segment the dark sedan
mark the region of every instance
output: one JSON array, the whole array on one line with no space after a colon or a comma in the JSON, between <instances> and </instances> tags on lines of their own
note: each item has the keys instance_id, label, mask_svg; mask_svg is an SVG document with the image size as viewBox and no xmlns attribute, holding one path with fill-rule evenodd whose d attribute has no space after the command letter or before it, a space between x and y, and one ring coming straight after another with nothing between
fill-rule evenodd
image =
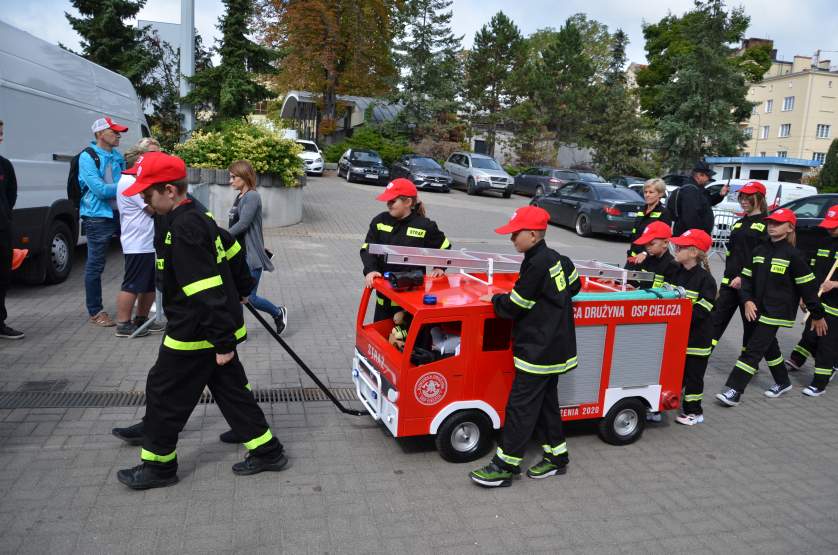
<instances>
[{"instance_id":1,"label":"dark sedan","mask_svg":"<svg viewBox=\"0 0 838 555\"><path fill-rule=\"evenodd\" d=\"M399 177L406 178L413 182L418 189L438 191L448 193L450 189L453 179L447 171L432 158L418 155L405 155L391 166L390 175L391 180Z\"/></svg>"},{"instance_id":2,"label":"dark sedan","mask_svg":"<svg viewBox=\"0 0 838 555\"><path fill-rule=\"evenodd\" d=\"M621 176L616 176L611 179L610 182L618 185L622 185L630 187L633 189L632 185L640 184L641 186L645 183L646 179L644 178L634 176L620 175Z\"/></svg>"},{"instance_id":3,"label":"dark sedan","mask_svg":"<svg viewBox=\"0 0 838 555\"><path fill-rule=\"evenodd\" d=\"M531 204L544 208L550 215L550 222L559 225L574 228L577 234L584 237L596 233L614 234L628 237L631 233L635 219L644 208L644 201L640 195L628 188L610 183L578 182L571 182L555 192L545 196L534 198Z\"/></svg>"},{"instance_id":4,"label":"dark sedan","mask_svg":"<svg viewBox=\"0 0 838 555\"><path fill-rule=\"evenodd\" d=\"M515 176L514 181L513 192L533 196L539 196L553 192L568 182L579 179L577 172L566 170L561 170L550 167L533 167L525 170Z\"/></svg>"},{"instance_id":5,"label":"dark sedan","mask_svg":"<svg viewBox=\"0 0 838 555\"><path fill-rule=\"evenodd\" d=\"M781 206L794 212L797 218L796 233L796 239L797 247L805 253L808 259L813 258L818 249L823 247L830 240L826 231L818 226L825 216L828 209L834 205L838 205L838 193L824 193L793 200Z\"/></svg>"},{"instance_id":6,"label":"dark sedan","mask_svg":"<svg viewBox=\"0 0 838 555\"><path fill-rule=\"evenodd\" d=\"M338 177L344 176L350 182L359 181L370 182L383 185L389 181L389 170L384 164L378 153L373 150L357 149L348 149L340 158L338 164Z\"/></svg>"}]
</instances>

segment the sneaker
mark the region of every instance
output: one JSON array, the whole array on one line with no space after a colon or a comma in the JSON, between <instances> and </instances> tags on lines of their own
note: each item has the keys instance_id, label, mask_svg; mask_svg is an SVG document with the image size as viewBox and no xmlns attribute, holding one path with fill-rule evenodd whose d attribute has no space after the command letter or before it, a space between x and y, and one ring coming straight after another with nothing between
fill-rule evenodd
<instances>
[{"instance_id":1,"label":"sneaker","mask_svg":"<svg viewBox=\"0 0 838 555\"><path fill-rule=\"evenodd\" d=\"M273 457L262 457L253 455L249 451L244 461L234 464L232 468L235 475L251 475L266 471L281 471L286 467L288 460L286 456L282 453Z\"/></svg>"},{"instance_id":2,"label":"sneaker","mask_svg":"<svg viewBox=\"0 0 838 555\"><path fill-rule=\"evenodd\" d=\"M675 421L683 425L692 426L704 422L703 414L681 414L675 418Z\"/></svg>"},{"instance_id":3,"label":"sneaker","mask_svg":"<svg viewBox=\"0 0 838 555\"><path fill-rule=\"evenodd\" d=\"M171 486L179 481L176 470L163 472L145 464L141 464L135 467L118 471L117 476L118 481L132 489L137 490L141 490Z\"/></svg>"},{"instance_id":4,"label":"sneaker","mask_svg":"<svg viewBox=\"0 0 838 555\"><path fill-rule=\"evenodd\" d=\"M166 328L166 323L164 320L155 318L152 322L146 329L147 332L152 334L163 333ZM148 321L148 318L139 316L135 316L133 320L134 325L139 328Z\"/></svg>"},{"instance_id":5,"label":"sneaker","mask_svg":"<svg viewBox=\"0 0 838 555\"><path fill-rule=\"evenodd\" d=\"M222 442L232 444L237 444L244 443L244 441L241 437L237 436L233 430L229 430L219 435L219 440Z\"/></svg>"},{"instance_id":6,"label":"sneaker","mask_svg":"<svg viewBox=\"0 0 838 555\"><path fill-rule=\"evenodd\" d=\"M527 471L527 477L534 479L540 479L556 475L564 475L567 471L567 463L561 464L544 457L540 462L530 467Z\"/></svg>"},{"instance_id":7,"label":"sneaker","mask_svg":"<svg viewBox=\"0 0 838 555\"><path fill-rule=\"evenodd\" d=\"M130 337L137 331L138 327L131 320L126 322L117 322L116 329L114 335L117 337ZM146 329L138 333L135 337L146 337L150 332Z\"/></svg>"},{"instance_id":8,"label":"sneaker","mask_svg":"<svg viewBox=\"0 0 838 555\"><path fill-rule=\"evenodd\" d=\"M776 398L791 390L793 385L789 383L784 385L776 384L772 386L764 392L765 396L772 398Z\"/></svg>"},{"instance_id":9,"label":"sneaker","mask_svg":"<svg viewBox=\"0 0 838 555\"><path fill-rule=\"evenodd\" d=\"M511 485L511 481L514 475L512 471L504 469L499 466L494 461L481 468L470 472L469 477L476 483L484 487L507 487Z\"/></svg>"},{"instance_id":10,"label":"sneaker","mask_svg":"<svg viewBox=\"0 0 838 555\"><path fill-rule=\"evenodd\" d=\"M647 411L646 416L646 421L656 423L661 423L663 419L661 412L655 412Z\"/></svg>"},{"instance_id":11,"label":"sneaker","mask_svg":"<svg viewBox=\"0 0 838 555\"><path fill-rule=\"evenodd\" d=\"M0 326L0 339L15 340L23 339L25 336L23 332L14 329L5 325Z\"/></svg>"},{"instance_id":12,"label":"sneaker","mask_svg":"<svg viewBox=\"0 0 838 555\"><path fill-rule=\"evenodd\" d=\"M288 320L288 312L286 306L280 306L279 309L280 313L274 317L274 320L277 332L277 335L281 335L287 326Z\"/></svg>"},{"instance_id":13,"label":"sneaker","mask_svg":"<svg viewBox=\"0 0 838 555\"><path fill-rule=\"evenodd\" d=\"M734 389L730 388L716 395L716 399L724 406L731 407L737 406L740 402L741 398L741 394Z\"/></svg>"},{"instance_id":14,"label":"sneaker","mask_svg":"<svg viewBox=\"0 0 838 555\"><path fill-rule=\"evenodd\" d=\"M814 397L819 397L825 393L825 389L821 389L811 385L802 390L802 394L807 396Z\"/></svg>"},{"instance_id":15,"label":"sneaker","mask_svg":"<svg viewBox=\"0 0 838 555\"><path fill-rule=\"evenodd\" d=\"M103 327L113 327L117 324L108 316L107 312L101 311L99 313L89 318L89 322L98 326Z\"/></svg>"},{"instance_id":16,"label":"sneaker","mask_svg":"<svg viewBox=\"0 0 838 555\"><path fill-rule=\"evenodd\" d=\"M112 433L114 436L124 441L128 444L134 446L141 446L144 438L144 424L142 420L141 422L125 428L113 428Z\"/></svg>"},{"instance_id":17,"label":"sneaker","mask_svg":"<svg viewBox=\"0 0 838 555\"><path fill-rule=\"evenodd\" d=\"M795 372L800 370L800 367L794 363L792 359L787 359L784 361L786 368L787 372Z\"/></svg>"}]
</instances>

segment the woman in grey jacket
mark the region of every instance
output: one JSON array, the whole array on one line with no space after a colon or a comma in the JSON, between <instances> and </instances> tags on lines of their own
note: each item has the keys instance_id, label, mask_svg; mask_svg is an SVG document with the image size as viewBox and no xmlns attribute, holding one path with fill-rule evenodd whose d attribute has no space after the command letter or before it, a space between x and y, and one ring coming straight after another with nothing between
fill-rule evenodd
<instances>
[{"instance_id":1,"label":"woman in grey jacket","mask_svg":"<svg viewBox=\"0 0 838 555\"><path fill-rule=\"evenodd\" d=\"M271 259L272 254L264 248L262 225L262 209L261 198L256 189L256 178L254 170L247 160L237 160L229 167L231 187L239 192L229 213L229 232L245 245L246 253L246 260L252 275L256 283L249 297L251 304L257 309L271 315L274 319L279 335L286 329L288 319L286 307L275 305L268 300L256 294L262 271L272 272L274 268Z\"/></svg>"}]
</instances>

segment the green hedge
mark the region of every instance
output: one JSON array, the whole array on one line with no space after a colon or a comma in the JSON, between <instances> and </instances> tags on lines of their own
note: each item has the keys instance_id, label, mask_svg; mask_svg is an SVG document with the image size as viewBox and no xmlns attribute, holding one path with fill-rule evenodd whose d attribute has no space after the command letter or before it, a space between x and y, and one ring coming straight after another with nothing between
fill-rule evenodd
<instances>
[{"instance_id":1,"label":"green hedge","mask_svg":"<svg viewBox=\"0 0 838 555\"><path fill-rule=\"evenodd\" d=\"M369 149L378 152L386 164L390 164L402 156L412 152L408 145L406 140L400 137L393 138L384 136L375 127L362 127L355 130L352 136L338 143L326 146L323 151L326 162L337 162L342 154L349 148L358 149Z\"/></svg>"}]
</instances>

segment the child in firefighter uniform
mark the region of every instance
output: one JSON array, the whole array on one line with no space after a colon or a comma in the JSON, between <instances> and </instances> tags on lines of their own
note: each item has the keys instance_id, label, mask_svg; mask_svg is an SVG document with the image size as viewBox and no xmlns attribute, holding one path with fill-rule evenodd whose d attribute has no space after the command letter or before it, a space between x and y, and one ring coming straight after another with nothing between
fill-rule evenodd
<instances>
[{"instance_id":1,"label":"child in firefighter uniform","mask_svg":"<svg viewBox=\"0 0 838 555\"><path fill-rule=\"evenodd\" d=\"M818 226L826 229L830 239L818 249L812 262L813 272L819 285L820 300L824 311L828 328L826 336L819 337L811 328L811 323L807 321L802 337L786 362L790 370L799 370L809 356L814 358L814 375L811 384L802 390L803 395L816 397L824 394L827 385L835 376L835 368L838 364L838 205L833 205L828 211L826 217Z\"/></svg>"},{"instance_id":2,"label":"child in firefighter uniform","mask_svg":"<svg viewBox=\"0 0 838 555\"><path fill-rule=\"evenodd\" d=\"M801 251L795 248L788 239L793 238L796 216L790 209L779 209L765 218L770 241L754 248L752 260L741 271L742 280L741 291L746 320L756 323L742 353L728 377L725 390L715 396L723 406L732 407L740 404L741 396L750 380L757 371L759 363L766 355L774 342L779 328L793 326L798 307L798 300L802 298L811 315L808 326L819 337L826 335L827 327L823 309L817 295L816 279ZM764 392L767 397L776 398L793 388L781 355L778 360L767 360L775 384Z\"/></svg>"},{"instance_id":3,"label":"child in firefighter uniform","mask_svg":"<svg viewBox=\"0 0 838 555\"><path fill-rule=\"evenodd\" d=\"M634 269L654 273L654 279L650 286L657 288L669 282L670 275L678 268L675 260L669 251L669 244L672 234L670 225L660 221L656 221L649 224L635 240L634 244L646 250L639 258L639 262L630 267Z\"/></svg>"},{"instance_id":4,"label":"child in firefighter uniform","mask_svg":"<svg viewBox=\"0 0 838 555\"><path fill-rule=\"evenodd\" d=\"M487 487L509 486L513 477L520 473L520 466L528 443L534 432L542 436L543 460L527 470L528 477L537 479L565 473L569 458L562 426L558 394L558 375L577 367L576 345L572 298L582 288L576 270L570 259L549 248L543 239L550 215L543 209L531 205L517 209L509 223L495 230L500 234L510 234L516 250L525 254L518 278L510 294L484 295L481 300L491 302L498 317L513 319L513 360L516 371L506 408L502 442L488 466L470 472L470 478L479 485Z\"/></svg>"},{"instance_id":5,"label":"child in firefighter uniform","mask_svg":"<svg viewBox=\"0 0 838 555\"><path fill-rule=\"evenodd\" d=\"M209 388L223 415L237 436L248 439L243 443L249 452L245 460L233 465L233 472L240 475L282 470L288 462L281 444L272 434L263 414L247 387L247 379L236 352L236 344L246 338L240 295L228 258L235 256L234 248L226 250L215 222L186 197L185 164L181 159L161 152L152 152L144 155L129 172L136 175L136 182L123 193L128 196L141 193L145 201L159 214L165 215L165 228L156 240L157 268L161 277L164 307L168 322L158 357L147 378L143 444L140 455L142 465L118 471L118 480L132 489L146 489L171 485L178 481L176 447L178 436L197 403L205 386Z\"/></svg>"},{"instance_id":6,"label":"child in firefighter uniform","mask_svg":"<svg viewBox=\"0 0 838 555\"><path fill-rule=\"evenodd\" d=\"M451 249L451 244L434 221L426 217L424 206L418 199L417 189L409 179L397 178L388 184L384 191L375 199L387 203L387 210L374 217L370 223L366 237L360 251L366 287L371 288L374 278L381 277L385 272L416 271L417 267L390 264L386 262L383 256L370 254L368 250L368 244L378 244L439 249ZM374 321L392 318L401 308L397 305L393 305L389 299L376 292L376 305ZM443 276L444 268L435 268L430 275L433 277Z\"/></svg>"}]
</instances>

